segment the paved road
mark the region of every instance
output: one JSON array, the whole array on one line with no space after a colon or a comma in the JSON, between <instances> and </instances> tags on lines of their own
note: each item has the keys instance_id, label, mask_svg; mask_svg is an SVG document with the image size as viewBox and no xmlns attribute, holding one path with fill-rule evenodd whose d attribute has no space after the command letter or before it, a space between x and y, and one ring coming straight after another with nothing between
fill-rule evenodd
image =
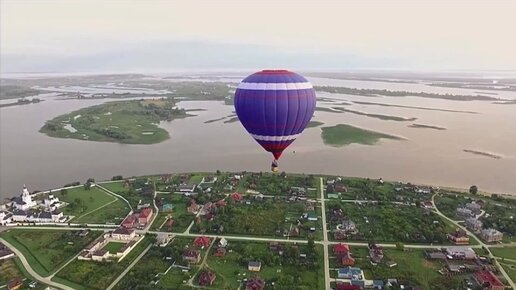
<instances>
[{"instance_id":1,"label":"paved road","mask_svg":"<svg viewBox=\"0 0 516 290\"><path fill-rule=\"evenodd\" d=\"M325 286L325 290L330 290L331 286L330 282L331 280L329 271L329 254L328 245L329 247L327 229L326 215L325 204L324 193L323 178L320 178L320 196L322 216L322 221L323 239L322 243L323 247L324 259Z\"/></svg>"},{"instance_id":2,"label":"paved road","mask_svg":"<svg viewBox=\"0 0 516 290\"><path fill-rule=\"evenodd\" d=\"M110 290L126 275L136 264L149 250L152 246L152 244L151 244L124 270L125 271L121 273L109 286L106 290Z\"/></svg>"},{"instance_id":3,"label":"paved road","mask_svg":"<svg viewBox=\"0 0 516 290\"><path fill-rule=\"evenodd\" d=\"M453 223L454 225L463 230L469 235L475 239L479 244L478 246L483 247L485 247L488 251L490 259L491 258L493 258L495 263L499 269L501 273L508 282L513 289L516 289L516 285L509 275L508 275L495 257L491 252L489 249L490 246L486 244L475 235L471 232L465 227L459 224L455 221L449 218L445 215L440 212L435 203L435 196L438 194L434 194L432 197L432 203L436 213L443 218Z\"/></svg>"},{"instance_id":4,"label":"paved road","mask_svg":"<svg viewBox=\"0 0 516 290\"><path fill-rule=\"evenodd\" d=\"M74 289L65 285L63 285L59 283L51 281L51 279L47 277L43 277L33 270L28 262L21 252L12 245L5 240L1 238L0 237L0 242L1 242L5 245L18 256L22 263L25 268L30 275L40 282L57 288L59 289L70 290L74 290Z\"/></svg>"}]
</instances>

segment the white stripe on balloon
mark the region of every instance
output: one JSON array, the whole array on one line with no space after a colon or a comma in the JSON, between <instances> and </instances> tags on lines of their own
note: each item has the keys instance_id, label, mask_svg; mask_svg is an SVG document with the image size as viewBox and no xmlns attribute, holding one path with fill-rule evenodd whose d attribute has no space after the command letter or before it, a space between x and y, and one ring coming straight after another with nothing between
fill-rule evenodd
<instances>
[{"instance_id":1,"label":"white stripe on balloon","mask_svg":"<svg viewBox=\"0 0 516 290\"><path fill-rule=\"evenodd\" d=\"M285 136L268 136L251 134L254 139L262 141L284 141L293 140L300 136L300 134L291 135Z\"/></svg>"},{"instance_id":2,"label":"white stripe on balloon","mask_svg":"<svg viewBox=\"0 0 516 290\"><path fill-rule=\"evenodd\" d=\"M312 84L308 82L290 83L252 83L242 82L238 85L238 89L251 90L294 90L311 89L313 88Z\"/></svg>"}]
</instances>

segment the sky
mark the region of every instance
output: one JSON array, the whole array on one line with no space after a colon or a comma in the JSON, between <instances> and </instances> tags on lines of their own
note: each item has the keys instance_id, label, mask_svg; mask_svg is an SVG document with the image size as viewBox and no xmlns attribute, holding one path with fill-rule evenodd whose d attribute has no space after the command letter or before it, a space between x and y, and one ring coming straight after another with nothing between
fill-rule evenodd
<instances>
[{"instance_id":1,"label":"sky","mask_svg":"<svg viewBox=\"0 0 516 290\"><path fill-rule=\"evenodd\" d=\"M475 69L508 70L516 69L516 38L513 33L516 26L516 1L479 0L389 1L302 1L247 0L243 1L172 1L76 0L58 1L0 0L0 51L2 71L39 70L103 70L174 69L204 67L251 67L274 64L319 69L373 68L426 69Z\"/></svg>"}]
</instances>

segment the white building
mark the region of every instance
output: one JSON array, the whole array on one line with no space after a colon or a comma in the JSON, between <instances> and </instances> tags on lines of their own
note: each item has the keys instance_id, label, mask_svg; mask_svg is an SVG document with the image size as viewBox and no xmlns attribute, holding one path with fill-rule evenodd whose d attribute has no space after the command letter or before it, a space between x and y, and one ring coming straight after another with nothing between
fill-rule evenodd
<instances>
[{"instance_id":1,"label":"white building","mask_svg":"<svg viewBox=\"0 0 516 290\"><path fill-rule=\"evenodd\" d=\"M23 210L14 210L12 214L12 221L15 222L22 222L27 221L28 217L28 215L31 215L31 213Z\"/></svg>"},{"instance_id":2,"label":"white building","mask_svg":"<svg viewBox=\"0 0 516 290\"><path fill-rule=\"evenodd\" d=\"M113 239L120 240L132 240L136 235L136 233L134 229L120 228L119 228L112 232L111 236Z\"/></svg>"},{"instance_id":3,"label":"white building","mask_svg":"<svg viewBox=\"0 0 516 290\"><path fill-rule=\"evenodd\" d=\"M8 212L4 211L0 211L0 225L4 225L8 224L12 222L12 214Z\"/></svg>"},{"instance_id":4,"label":"white building","mask_svg":"<svg viewBox=\"0 0 516 290\"><path fill-rule=\"evenodd\" d=\"M60 199L54 196L55 195L50 194L43 202L44 207L50 210L50 211L54 211L60 207L61 205Z\"/></svg>"},{"instance_id":5,"label":"white building","mask_svg":"<svg viewBox=\"0 0 516 290\"><path fill-rule=\"evenodd\" d=\"M31 196L26 186L24 185L22 193L20 197L15 197L11 206L19 210L27 210L37 205L35 201L33 201Z\"/></svg>"}]
</instances>

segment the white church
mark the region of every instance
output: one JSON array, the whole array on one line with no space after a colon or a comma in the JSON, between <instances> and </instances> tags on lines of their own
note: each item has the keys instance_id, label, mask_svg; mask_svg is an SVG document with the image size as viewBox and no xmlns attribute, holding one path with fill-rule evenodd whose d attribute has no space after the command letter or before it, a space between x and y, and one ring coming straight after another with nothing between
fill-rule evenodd
<instances>
[{"instance_id":1,"label":"white church","mask_svg":"<svg viewBox=\"0 0 516 290\"><path fill-rule=\"evenodd\" d=\"M19 210L21 210L25 211L33 207L37 206L37 202L33 201L31 196L26 186L24 184L23 189L21 196L17 197L14 198L11 206Z\"/></svg>"}]
</instances>

